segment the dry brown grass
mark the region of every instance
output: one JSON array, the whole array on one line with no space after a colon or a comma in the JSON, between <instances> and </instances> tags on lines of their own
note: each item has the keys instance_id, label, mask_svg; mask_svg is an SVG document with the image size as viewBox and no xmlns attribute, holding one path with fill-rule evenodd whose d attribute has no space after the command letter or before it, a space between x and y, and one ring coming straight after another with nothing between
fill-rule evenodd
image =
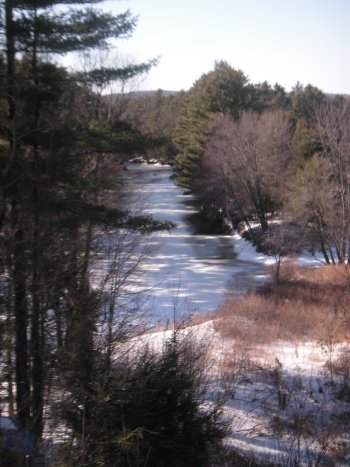
<instances>
[{"instance_id":1,"label":"dry brown grass","mask_svg":"<svg viewBox=\"0 0 350 467\"><path fill-rule=\"evenodd\" d=\"M231 298L219 309L217 326L223 336L237 339L243 342L263 343L281 339L293 341L298 340L315 340L326 346L332 346L336 343L350 340L350 290L347 272L344 265L310 270L304 269L288 269L288 273L282 276L281 284L275 285L269 285L256 292L246 296L235 298Z\"/></svg>"}]
</instances>

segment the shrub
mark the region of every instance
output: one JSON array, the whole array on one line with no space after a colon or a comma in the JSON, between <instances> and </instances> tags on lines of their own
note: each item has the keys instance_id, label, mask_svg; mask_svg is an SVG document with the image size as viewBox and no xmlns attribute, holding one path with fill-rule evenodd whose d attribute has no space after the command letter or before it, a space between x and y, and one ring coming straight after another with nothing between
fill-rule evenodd
<instances>
[{"instance_id":1,"label":"shrub","mask_svg":"<svg viewBox=\"0 0 350 467\"><path fill-rule=\"evenodd\" d=\"M84 440L81 433L76 433L85 455L85 461L90 465L173 467L210 465L215 456L219 455L222 439L227 434L228 426L222 419L220 401L208 401L205 394L206 385L204 369L204 351L191 338L181 338L176 331L170 340L166 341L160 353L147 347L136 359L119 361L111 373L100 385L93 388L94 400L92 407L91 423L84 426ZM80 423L71 423L76 428ZM71 415L74 411L65 411Z\"/></svg>"},{"instance_id":2,"label":"shrub","mask_svg":"<svg viewBox=\"0 0 350 467\"><path fill-rule=\"evenodd\" d=\"M329 335L332 330L332 343L346 341L350 334L350 316L348 312L349 292L347 279L343 270L335 267L324 268L317 270L300 270L292 275L288 275L277 285L268 285L261 289L246 296L228 299L219 311L217 327L224 337L237 339L249 343L264 343L279 340L314 340L322 343L329 341Z\"/></svg>"}]
</instances>

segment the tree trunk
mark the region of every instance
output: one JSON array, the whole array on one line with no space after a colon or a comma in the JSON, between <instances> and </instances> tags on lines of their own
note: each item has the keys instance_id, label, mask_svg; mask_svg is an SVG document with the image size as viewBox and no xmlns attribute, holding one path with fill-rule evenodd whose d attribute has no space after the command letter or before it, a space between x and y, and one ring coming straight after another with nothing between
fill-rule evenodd
<instances>
[{"instance_id":1,"label":"tree trunk","mask_svg":"<svg viewBox=\"0 0 350 467\"><path fill-rule=\"evenodd\" d=\"M16 365L16 390L17 418L22 427L29 427L30 419L30 391L27 332L28 328L28 311L26 293L25 260L25 252L24 233L22 228L18 223L18 215L13 212L15 229L13 254L14 262L13 274L14 288L15 324L15 343Z\"/></svg>"},{"instance_id":2,"label":"tree trunk","mask_svg":"<svg viewBox=\"0 0 350 467\"><path fill-rule=\"evenodd\" d=\"M16 111L15 81L15 50L14 33L13 10L13 0L6 0L5 5L6 43L7 74L7 90L8 114L10 122L14 122Z\"/></svg>"},{"instance_id":3,"label":"tree trunk","mask_svg":"<svg viewBox=\"0 0 350 467\"><path fill-rule=\"evenodd\" d=\"M39 235L39 217L36 212L34 216L34 225L32 255L32 309L31 332L31 345L32 367L31 375L32 389L32 413L33 419L32 426L32 430L36 438L36 441L40 443L43 430L43 389L44 385L43 350L44 337L43 332L43 315L40 285L40 258Z\"/></svg>"}]
</instances>

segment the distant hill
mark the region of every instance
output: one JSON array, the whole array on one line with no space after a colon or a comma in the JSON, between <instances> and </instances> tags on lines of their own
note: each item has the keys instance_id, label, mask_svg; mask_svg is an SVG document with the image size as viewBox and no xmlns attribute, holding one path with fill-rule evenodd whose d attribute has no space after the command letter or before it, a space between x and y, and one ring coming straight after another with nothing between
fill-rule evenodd
<instances>
[{"instance_id":1,"label":"distant hill","mask_svg":"<svg viewBox=\"0 0 350 467\"><path fill-rule=\"evenodd\" d=\"M175 96L179 91L164 90L158 89L160 90L145 90L135 91L127 93L118 93L110 95L111 94L105 95L109 98L113 97L117 98L121 98L122 97L126 99L129 98L135 98L152 96L160 91L164 97Z\"/></svg>"},{"instance_id":2,"label":"distant hill","mask_svg":"<svg viewBox=\"0 0 350 467\"><path fill-rule=\"evenodd\" d=\"M134 91L126 94L127 96L134 97L144 97L151 96L155 94L160 91L161 91L162 95L167 97L170 96L176 95L178 92L179 91L175 91L158 89L159 90L146 90Z\"/></svg>"}]
</instances>

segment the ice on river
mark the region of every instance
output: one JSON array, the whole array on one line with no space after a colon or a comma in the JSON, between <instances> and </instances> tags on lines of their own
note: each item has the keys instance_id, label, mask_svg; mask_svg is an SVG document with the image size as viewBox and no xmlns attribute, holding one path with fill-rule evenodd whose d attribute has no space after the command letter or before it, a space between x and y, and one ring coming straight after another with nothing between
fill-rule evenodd
<instances>
[{"instance_id":1,"label":"ice on river","mask_svg":"<svg viewBox=\"0 0 350 467\"><path fill-rule=\"evenodd\" d=\"M171 221L177 225L171 232L163 231L144 236L142 241L153 244L152 252L147 263L143 265L144 279L147 283L148 307L152 310L155 317L162 319L172 319L174 309L178 313L201 313L213 311L224 301L227 294L240 293L253 288L266 278L272 259L257 253L250 243L236 235L202 235L194 234L194 229L189 220L190 216L196 211L191 204L192 196L184 194L182 189L171 180L171 168L159 165L148 165L130 164L125 175L125 181L132 189L127 208L135 212L135 206L138 214L151 215L156 219Z\"/></svg>"}]
</instances>

